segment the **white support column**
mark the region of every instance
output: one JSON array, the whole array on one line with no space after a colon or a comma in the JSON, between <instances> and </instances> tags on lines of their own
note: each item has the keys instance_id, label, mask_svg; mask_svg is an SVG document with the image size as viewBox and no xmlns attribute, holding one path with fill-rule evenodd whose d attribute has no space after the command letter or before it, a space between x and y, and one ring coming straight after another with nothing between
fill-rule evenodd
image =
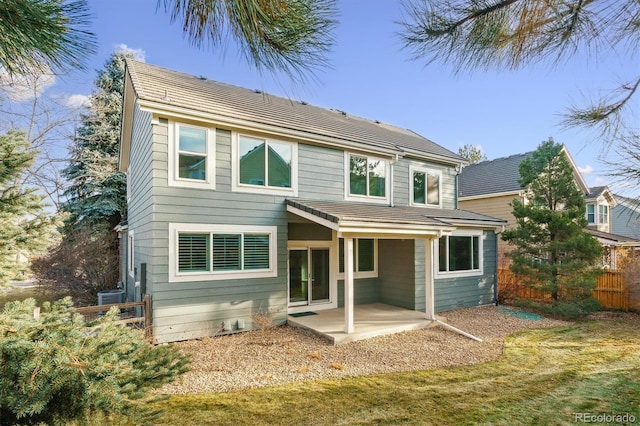
<instances>
[{"instance_id":1,"label":"white support column","mask_svg":"<svg viewBox=\"0 0 640 426\"><path fill-rule=\"evenodd\" d=\"M433 239L425 239L425 311L426 319L431 320L435 320L435 302L434 279L435 269L437 266L435 263L433 245Z\"/></svg>"},{"instance_id":2,"label":"white support column","mask_svg":"<svg viewBox=\"0 0 640 426\"><path fill-rule=\"evenodd\" d=\"M354 248L353 246L354 242L353 238L344 237L344 311L345 315L344 320L344 333L354 333L354 284L353 280L354 272Z\"/></svg>"}]
</instances>

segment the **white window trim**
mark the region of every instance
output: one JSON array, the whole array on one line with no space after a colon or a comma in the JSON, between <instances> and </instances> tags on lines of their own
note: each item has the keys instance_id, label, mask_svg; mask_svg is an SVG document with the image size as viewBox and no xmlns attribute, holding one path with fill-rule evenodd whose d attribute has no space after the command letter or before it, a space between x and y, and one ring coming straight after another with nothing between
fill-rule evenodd
<instances>
[{"instance_id":1,"label":"white window trim","mask_svg":"<svg viewBox=\"0 0 640 426\"><path fill-rule=\"evenodd\" d=\"M345 201L351 201L384 204L388 204L390 200L390 180L391 169L390 162L386 159L369 155L345 151L344 160L344 197ZM350 193L350 159L351 155L359 157L365 157L369 160L377 160L384 161L385 165L385 197L353 194Z\"/></svg>"},{"instance_id":2,"label":"white window trim","mask_svg":"<svg viewBox=\"0 0 640 426\"><path fill-rule=\"evenodd\" d=\"M440 170L417 166L411 165L409 169L410 204L413 206L431 208L442 208L442 171ZM414 172L429 174L438 176L438 204L430 204L426 202L427 195L425 192L425 204L417 203L414 202Z\"/></svg>"},{"instance_id":3,"label":"white window trim","mask_svg":"<svg viewBox=\"0 0 640 426\"><path fill-rule=\"evenodd\" d=\"M471 237L475 236L479 237L479 245L478 249L479 255L479 269L449 272L441 272L439 269L439 239L434 239L432 250L434 254L434 261L433 270L434 268L436 278L447 278L466 277L483 275L484 253L483 247L484 245L484 235L483 231L462 230L460 231L453 231L450 236L466 236Z\"/></svg>"},{"instance_id":4,"label":"white window trim","mask_svg":"<svg viewBox=\"0 0 640 426\"><path fill-rule=\"evenodd\" d=\"M354 249L353 253L354 259L353 263L354 267L354 279L373 278L378 278L378 238L368 238L364 237L362 238L354 238ZM371 271L358 271L358 246L357 239L374 239L374 269ZM338 279L344 279L344 272L340 272L339 267L340 258L338 261ZM339 238L338 241L338 256L340 256L340 252L339 247L340 247Z\"/></svg>"},{"instance_id":5,"label":"white window trim","mask_svg":"<svg viewBox=\"0 0 640 426\"><path fill-rule=\"evenodd\" d=\"M597 205L596 220L598 225L608 225L609 221L609 212L610 210L608 205L604 204L599 204ZM606 214L602 214L601 212L601 208L606 209ZM607 218L604 221L603 218Z\"/></svg>"},{"instance_id":6,"label":"white window trim","mask_svg":"<svg viewBox=\"0 0 640 426\"><path fill-rule=\"evenodd\" d=\"M215 136L216 134L215 129L207 127L168 120L168 186L175 187L181 187L214 190L216 186L215 181L216 143ZM179 178L179 144L178 142L180 126L189 127L206 130L207 139L206 143L207 149L206 172L207 179L204 181L193 179Z\"/></svg>"},{"instance_id":7,"label":"white window trim","mask_svg":"<svg viewBox=\"0 0 640 426\"><path fill-rule=\"evenodd\" d=\"M129 229L127 236L127 267L128 273L130 277L135 278L135 246L134 231Z\"/></svg>"},{"instance_id":8,"label":"white window trim","mask_svg":"<svg viewBox=\"0 0 640 426\"><path fill-rule=\"evenodd\" d=\"M287 196L298 196L298 144L294 142L280 140L244 133L232 132L232 192L239 192L252 193ZM272 142L290 144L292 149L291 153L292 157L291 172L291 188L283 188L240 183L239 160L239 140L242 135L250 138L263 140L267 143Z\"/></svg>"},{"instance_id":9,"label":"white window trim","mask_svg":"<svg viewBox=\"0 0 640 426\"><path fill-rule=\"evenodd\" d=\"M587 220L588 224L592 225L597 223L598 209L596 204L589 203L591 204L587 204L585 208L585 217ZM593 206L594 210L594 214L593 215L594 219L593 223L592 221L589 221L589 215L588 206Z\"/></svg>"},{"instance_id":10,"label":"white window trim","mask_svg":"<svg viewBox=\"0 0 640 426\"><path fill-rule=\"evenodd\" d=\"M231 279L247 279L252 278L277 277L277 226L222 225L208 224L176 223L169 223L169 282L186 282L220 280ZM251 233L268 234L270 242L269 251L270 256L269 261L269 268L262 270L247 270L216 272L178 272L178 236L180 232L225 233L233 234L244 233Z\"/></svg>"}]
</instances>

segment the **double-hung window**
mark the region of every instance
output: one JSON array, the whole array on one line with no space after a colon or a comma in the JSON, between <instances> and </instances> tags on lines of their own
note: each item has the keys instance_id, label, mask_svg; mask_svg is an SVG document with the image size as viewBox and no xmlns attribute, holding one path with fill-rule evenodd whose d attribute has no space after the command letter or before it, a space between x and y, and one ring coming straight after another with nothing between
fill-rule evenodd
<instances>
[{"instance_id":1,"label":"double-hung window","mask_svg":"<svg viewBox=\"0 0 640 426\"><path fill-rule=\"evenodd\" d=\"M215 189L215 131L205 127L174 122L169 122L169 185L207 189Z\"/></svg>"},{"instance_id":2,"label":"double-hung window","mask_svg":"<svg viewBox=\"0 0 640 426\"><path fill-rule=\"evenodd\" d=\"M246 226L179 224L170 224L170 247L174 250L170 251L170 282L224 279L268 277L277 275L276 264L276 237L277 227L267 226L258 227Z\"/></svg>"},{"instance_id":3,"label":"double-hung window","mask_svg":"<svg viewBox=\"0 0 640 426\"><path fill-rule=\"evenodd\" d=\"M348 175L345 183L347 199L356 200L366 198L383 202L388 201L389 168L387 160L376 158L351 154L346 154L346 167L348 171Z\"/></svg>"},{"instance_id":4,"label":"double-hung window","mask_svg":"<svg viewBox=\"0 0 640 426\"><path fill-rule=\"evenodd\" d=\"M438 274L474 275L482 273L482 238L480 233L459 233L441 237L438 242Z\"/></svg>"},{"instance_id":5,"label":"double-hung window","mask_svg":"<svg viewBox=\"0 0 640 426\"><path fill-rule=\"evenodd\" d=\"M586 208L587 212L586 215L588 224L595 224L595 214L596 216L595 209L595 205L593 204L587 204Z\"/></svg>"},{"instance_id":6,"label":"double-hung window","mask_svg":"<svg viewBox=\"0 0 640 426\"><path fill-rule=\"evenodd\" d=\"M411 200L412 205L432 207L441 207L441 173L439 172L423 168L412 167L410 168Z\"/></svg>"},{"instance_id":7,"label":"double-hung window","mask_svg":"<svg viewBox=\"0 0 640 426\"><path fill-rule=\"evenodd\" d=\"M358 239L354 239L354 277L358 278L377 277L377 239L360 238ZM339 241L339 274L344 274L344 239L340 238Z\"/></svg>"},{"instance_id":8,"label":"double-hung window","mask_svg":"<svg viewBox=\"0 0 640 426\"><path fill-rule=\"evenodd\" d=\"M608 205L604 205L600 204L602 205L598 205L598 223L601 224L608 224L609 219L607 218L609 217L608 212Z\"/></svg>"},{"instance_id":9,"label":"double-hung window","mask_svg":"<svg viewBox=\"0 0 640 426\"><path fill-rule=\"evenodd\" d=\"M234 191L257 192L286 195L297 195L297 144L294 143L238 134L236 138L233 154L234 170Z\"/></svg>"}]
</instances>

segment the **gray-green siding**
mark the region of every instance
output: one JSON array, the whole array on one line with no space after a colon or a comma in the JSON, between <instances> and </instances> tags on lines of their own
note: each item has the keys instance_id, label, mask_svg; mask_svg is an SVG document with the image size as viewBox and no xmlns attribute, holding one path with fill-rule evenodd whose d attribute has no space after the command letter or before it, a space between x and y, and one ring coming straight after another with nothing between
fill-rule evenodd
<instances>
[{"instance_id":1,"label":"gray-green siding","mask_svg":"<svg viewBox=\"0 0 640 426\"><path fill-rule=\"evenodd\" d=\"M436 312L441 312L461 308L480 306L495 303L495 287L497 280L497 272L496 267L497 263L496 254L497 235L491 231L485 231L483 235L483 275L479 276L461 277L435 280L435 304Z\"/></svg>"},{"instance_id":2,"label":"gray-green siding","mask_svg":"<svg viewBox=\"0 0 640 426\"><path fill-rule=\"evenodd\" d=\"M126 278L129 286L140 280L140 263L147 263L147 292L152 294L154 338L157 343L181 340L220 333L223 321L230 321L235 330L239 320L245 321L245 329L252 329L252 314L269 311L277 324L287 320L287 241L302 240L331 240L331 231L286 212L283 196L232 191L231 170L231 131L216 129L216 190L172 187L168 185L168 120L162 118L153 122L150 114L135 108L130 158L131 170L130 176L131 194L128 223L135 236L135 260L138 276ZM277 226L277 277L169 283L169 227L169 223L180 223ZM411 240L379 240L379 277L355 280L355 304L381 302L416 310L425 311L425 254L424 239ZM340 201L344 199L345 154L340 150L299 143L298 148L298 194L300 198ZM439 311L456 308L461 300L465 307L488 302L486 289L473 280L436 280L436 306ZM393 165L393 202L397 205L409 205L409 172L411 164L426 166L414 160L401 159ZM455 170L434 163L427 167L442 172L442 208L455 208ZM492 256L495 263L495 249L485 242L485 272L495 278L495 267L489 268ZM337 304L343 307L344 285L341 279L338 284ZM493 251L491 255L486 254L488 247Z\"/></svg>"}]
</instances>

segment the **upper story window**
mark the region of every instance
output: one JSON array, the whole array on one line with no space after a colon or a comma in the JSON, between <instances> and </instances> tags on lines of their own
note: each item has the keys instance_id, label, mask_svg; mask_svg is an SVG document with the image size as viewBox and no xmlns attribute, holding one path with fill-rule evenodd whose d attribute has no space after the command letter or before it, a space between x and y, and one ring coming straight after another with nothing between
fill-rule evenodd
<instances>
[{"instance_id":1,"label":"upper story window","mask_svg":"<svg viewBox=\"0 0 640 426\"><path fill-rule=\"evenodd\" d=\"M606 205L598 205L598 223L601 224L608 224L609 222L608 206Z\"/></svg>"},{"instance_id":2,"label":"upper story window","mask_svg":"<svg viewBox=\"0 0 640 426\"><path fill-rule=\"evenodd\" d=\"M438 274L443 275L477 275L482 274L482 240L480 232L454 232L452 235L440 237L438 244Z\"/></svg>"},{"instance_id":3,"label":"upper story window","mask_svg":"<svg viewBox=\"0 0 640 426\"><path fill-rule=\"evenodd\" d=\"M173 122L169 122L169 185L207 189L215 189L215 135L214 130L204 127Z\"/></svg>"},{"instance_id":4,"label":"upper story window","mask_svg":"<svg viewBox=\"0 0 640 426\"><path fill-rule=\"evenodd\" d=\"M411 190L411 202L413 205L433 207L441 207L441 174L442 173L424 168L412 167L410 168Z\"/></svg>"},{"instance_id":5,"label":"upper story window","mask_svg":"<svg viewBox=\"0 0 640 426\"><path fill-rule=\"evenodd\" d=\"M358 200L367 199L382 202L388 201L389 168L387 161L383 159L363 156L352 154L346 154L346 167L349 172L345 183L346 189L345 199Z\"/></svg>"},{"instance_id":6,"label":"upper story window","mask_svg":"<svg viewBox=\"0 0 640 426\"><path fill-rule=\"evenodd\" d=\"M243 278L251 278L276 276L276 237L277 227L267 226L258 227L219 225L176 224L170 224L170 282Z\"/></svg>"},{"instance_id":7,"label":"upper story window","mask_svg":"<svg viewBox=\"0 0 640 426\"><path fill-rule=\"evenodd\" d=\"M286 195L297 195L297 144L244 135L237 135L233 153L234 191L259 192Z\"/></svg>"},{"instance_id":8,"label":"upper story window","mask_svg":"<svg viewBox=\"0 0 640 426\"><path fill-rule=\"evenodd\" d=\"M586 214L587 220L589 224L594 224L595 222L595 205L593 204L587 204L586 207L587 211Z\"/></svg>"}]
</instances>

